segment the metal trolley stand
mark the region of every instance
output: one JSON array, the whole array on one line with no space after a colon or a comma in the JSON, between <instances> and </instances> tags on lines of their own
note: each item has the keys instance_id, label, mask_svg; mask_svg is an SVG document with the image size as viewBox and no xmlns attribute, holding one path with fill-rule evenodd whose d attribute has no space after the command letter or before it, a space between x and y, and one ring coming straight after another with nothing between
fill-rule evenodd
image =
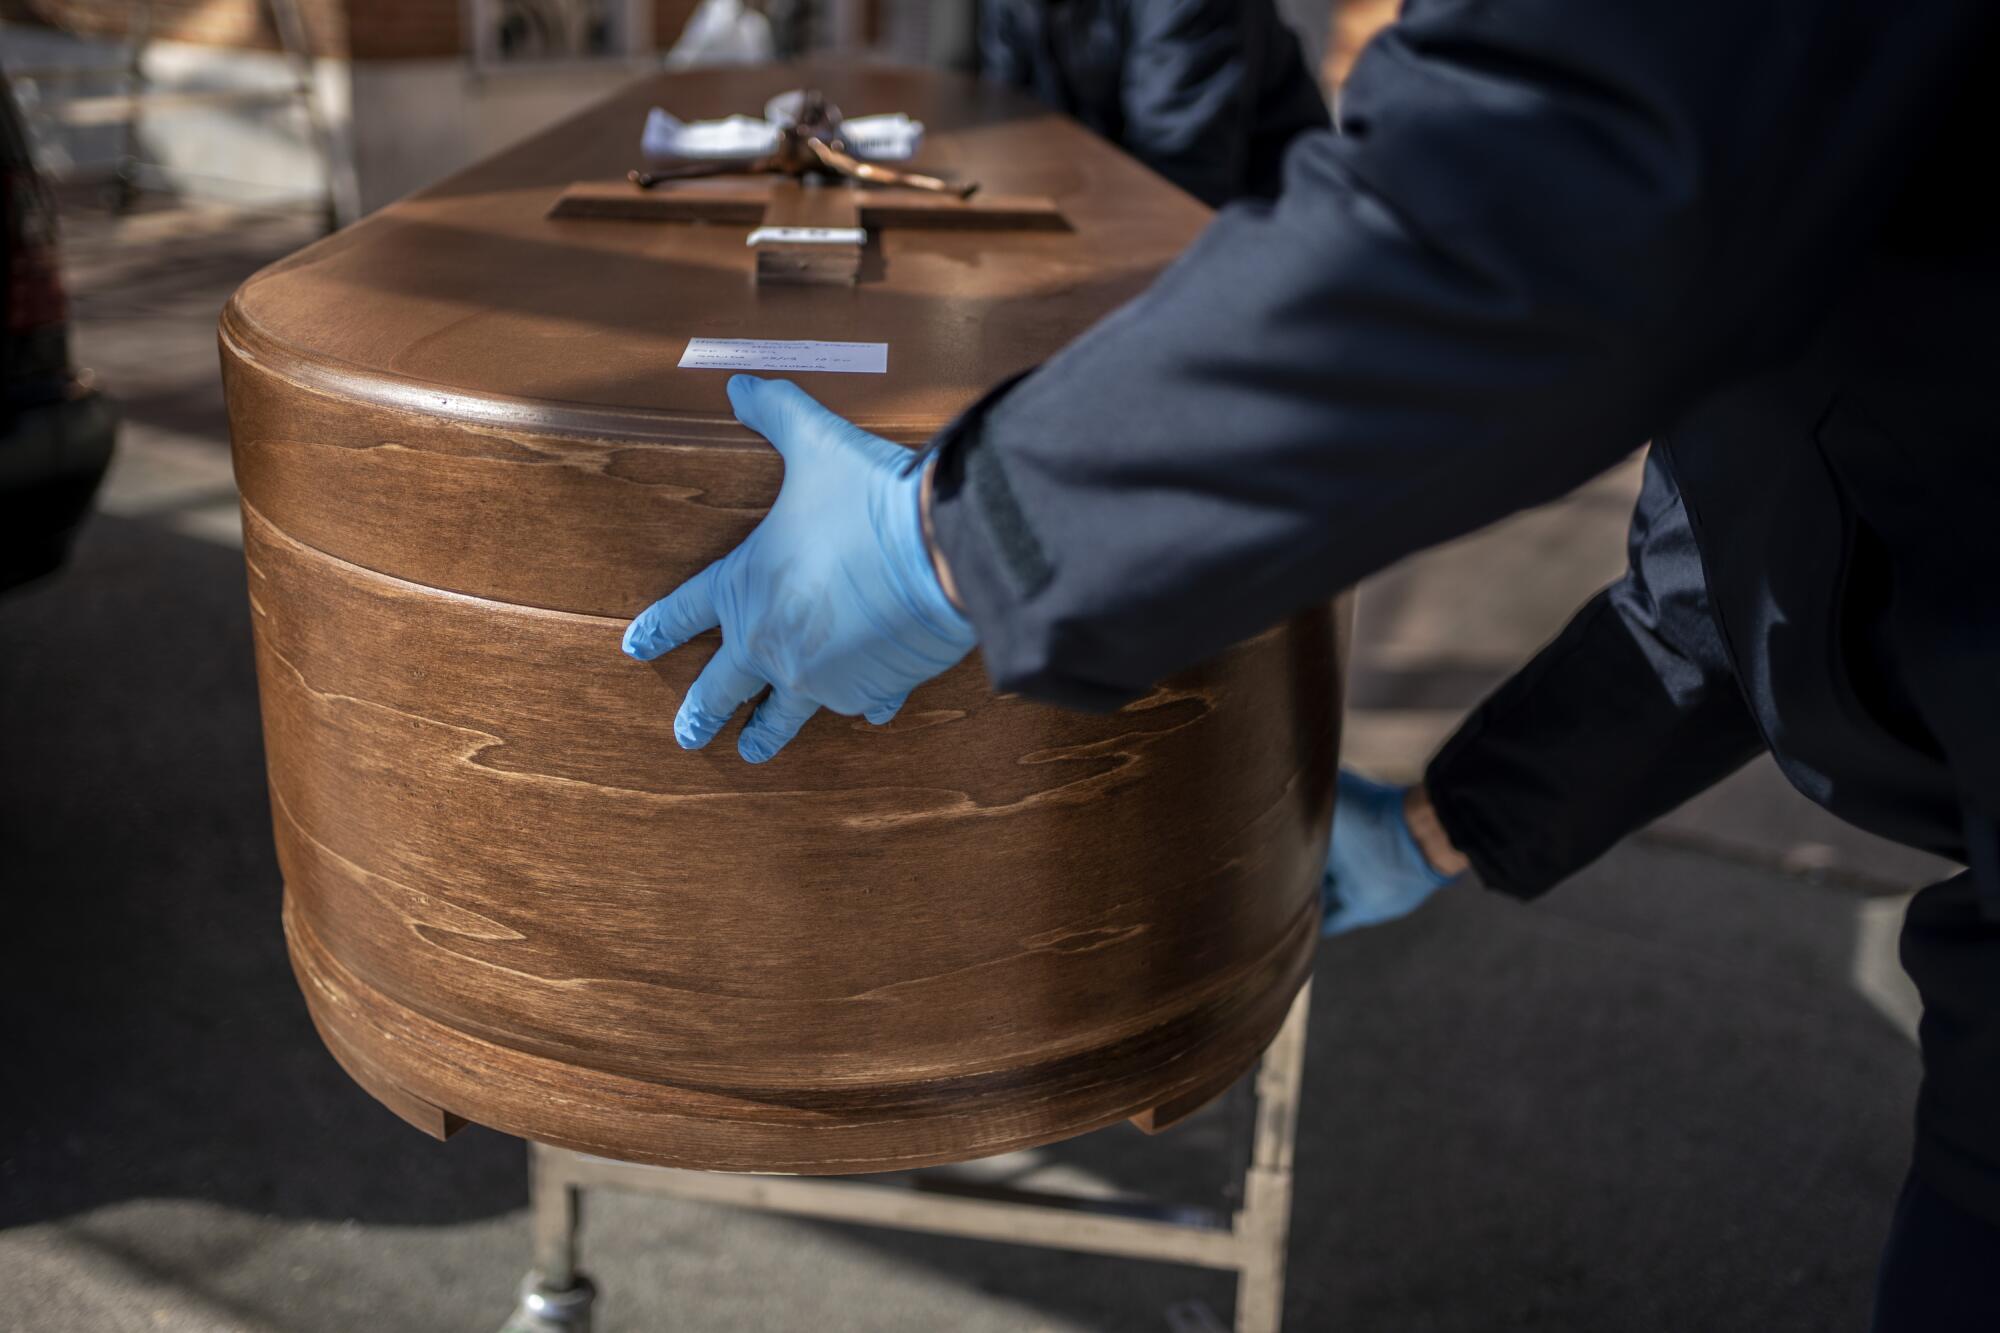
<instances>
[{"instance_id":1,"label":"metal trolley stand","mask_svg":"<svg viewBox=\"0 0 2000 1333\"><path fill-rule=\"evenodd\" d=\"M1292 1198L1293 1161L1311 985L1306 983L1257 1069L1247 1155L1239 1137L1233 1148L1247 1159L1239 1205L1233 1214L1158 1201L1100 1200L1047 1192L971 1185L924 1172L908 1173L887 1184L873 1177L815 1178L715 1173L630 1164L537 1144L529 1145L535 1263L523 1283L519 1306L500 1333L590 1333L596 1287L580 1268L579 1235L584 1190L607 1188L826 1219L1004 1242L1233 1270L1238 1276L1235 1333L1279 1333ZM1221 1332L1200 1307L1168 1312L1176 1333Z\"/></svg>"}]
</instances>

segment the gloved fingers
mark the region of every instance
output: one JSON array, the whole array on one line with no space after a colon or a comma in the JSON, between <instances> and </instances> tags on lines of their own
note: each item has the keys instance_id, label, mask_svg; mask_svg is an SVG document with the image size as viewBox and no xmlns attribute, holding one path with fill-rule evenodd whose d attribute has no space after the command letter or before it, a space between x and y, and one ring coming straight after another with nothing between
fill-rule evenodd
<instances>
[{"instance_id":1,"label":"gloved fingers","mask_svg":"<svg viewBox=\"0 0 2000 1333\"><path fill-rule=\"evenodd\" d=\"M1381 782L1370 778L1342 764L1337 773L1338 790L1342 794L1359 796L1376 795L1384 793L1400 793L1404 788L1400 785Z\"/></svg>"},{"instance_id":2,"label":"gloved fingers","mask_svg":"<svg viewBox=\"0 0 2000 1333\"><path fill-rule=\"evenodd\" d=\"M718 626L719 620L713 597L713 586L722 562L717 561L639 614L628 626L623 639L623 651L640 660L653 660L707 630Z\"/></svg>"},{"instance_id":3,"label":"gloved fingers","mask_svg":"<svg viewBox=\"0 0 2000 1333\"><path fill-rule=\"evenodd\" d=\"M788 743L818 709L818 705L803 696L775 688L758 707L739 737L739 755L752 764L766 762Z\"/></svg>"},{"instance_id":4,"label":"gloved fingers","mask_svg":"<svg viewBox=\"0 0 2000 1333\"><path fill-rule=\"evenodd\" d=\"M740 707L764 687L765 682L738 667L726 644L708 662L688 690L675 719L675 738L684 749L699 749L708 744Z\"/></svg>"},{"instance_id":5,"label":"gloved fingers","mask_svg":"<svg viewBox=\"0 0 2000 1333\"><path fill-rule=\"evenodd\" d=\"M864 716L869 723L879 726L885 725L893 719L907 700L909 694L905 692L886 703L865 711Z\"/></svg>"},{"instance_id":6,"label":"gloved fingers","mask_svg":"<svg viewBox=\"0 0 2000 1333\"><path fill-rule=\"evenodd\" d=\"M1321 938L1329 938L1348 933L1374 923L1361 917L1351 909L1343 906L1330 914L1323 916L1321 928Z\"/></svg>"},{"instance_id":7,"label":"gloved fingers","mask_svg":"<svg viewBox=\"0 0 2000 1333\"><path fill-rule=\"evenodd\" d=\"M734 375L726 387L737 419L766 438L789 463L799 449L833 439L876 440L827 408L790 380L768 380L748 375ZM898 445L888 447L899 454L903 452Z\"/></svg>"},{"instance_id":8,"label":"gloved fingers","mask_svg":"<svg viewBox=\"0 0 2000 1333\"><path fill-rule=\"evenodd\" d=\"M1336 876L1330 870L1323 876L1321 892L1322 910L1321 936L1327 938L1344 933L1368 923L1359 903L1342 893Z\"/></svg>"}]
</instances>

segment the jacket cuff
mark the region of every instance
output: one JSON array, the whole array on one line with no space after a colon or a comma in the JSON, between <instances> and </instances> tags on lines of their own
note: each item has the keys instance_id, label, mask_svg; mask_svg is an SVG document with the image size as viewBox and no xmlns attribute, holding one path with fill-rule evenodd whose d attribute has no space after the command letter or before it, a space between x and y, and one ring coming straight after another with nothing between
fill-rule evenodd
<instances>
[{"instance_id":1,"label":"jacket cuff","mask_svg":"<svg viewBox=\"0 0 2000 1333\"><path fill-rule=\"evenodd\" d=\"M1111 712L1137 696L1065 675L1056 667L1055 631L1037 611L1036 598L1055 576L1051 555L1041 544L1010 483L1001 452L986 439L987 415L1030 371L996 385L932 441L938 457L932 479L931 539L948 564L965 616L974 626L989 679L996 691L1017 693L1066 707Z\"/></svg>"},{"instance_id":2,"label":"jacket cuff","mask_svg":"<svg viewBox=\"0 0 2000 1333\"><path fill-rule=\"evenodd\" d=\"M1483 886L1524 901L1546 894L1559 880L1547 877L1525 878L1507 864L1508 828L1476 797L1477 783L1455 784L1451 775L1456 759L1474 742L1484 715L1476 714L1444 746L1427 766L1423 781L1434 812L1453 847L1465 857Z\"/></svg>"}]
</instances>

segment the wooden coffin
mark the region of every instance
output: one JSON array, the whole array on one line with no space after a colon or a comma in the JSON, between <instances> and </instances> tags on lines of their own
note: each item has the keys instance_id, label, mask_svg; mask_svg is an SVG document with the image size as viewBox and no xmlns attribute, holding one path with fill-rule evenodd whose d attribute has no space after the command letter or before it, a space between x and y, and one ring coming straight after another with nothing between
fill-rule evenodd
<instances>
[{"instance_id":1,"label":"wooden coffin","mask_svg":"<svg viewBox=\"0 0 2000 1333\"><path fill-rule=\"evenodd\" d=\"M989 692L976 656L917 693L889 727L823 713L770 765L741 763L731 730L701 754L675 746L672 716L714 638L644 666L618 650L624 621L741 540L777 492L780 459L729 415L722 372L675 368L690 336L886 341L888 373L798 375L807 390L868 428L916 446L998 378L1031 366L1146 284L1204 225L1205 209L1071 123L972 82L928 73L797 68L665 75L304 250L247 281L220 322L289 945L312 1015L333 1054L368 1091L439 1135L466 1121L605 1156L690 1167L816 1173L900 1168L1001 1152L1204 1099L1250 1067L1310 967L1336 748L1335 630L1324 612L1272 629L1111 717L1074 714ZM571 182L621 178L647 107L720 117L806 82L853 114L904 109L931 126L921 165L979 178L992 191L1057 200L1066 230L887 229L871 239L855 286L759 287L742 226L546 217Z\"/></svg>"}]
</instances>

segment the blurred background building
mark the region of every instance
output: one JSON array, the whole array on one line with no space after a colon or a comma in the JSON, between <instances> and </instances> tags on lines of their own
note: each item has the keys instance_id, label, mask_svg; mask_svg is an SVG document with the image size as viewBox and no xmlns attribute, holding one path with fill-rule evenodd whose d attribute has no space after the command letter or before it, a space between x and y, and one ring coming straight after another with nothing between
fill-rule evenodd
<instances>
[{"instance_id":1,"label":"blurred background building","mask_svg":"<svg viewBox=\"0 0 2000 1333\"><path fill-rule=\"evenodd\" d=\"M685 26L696 0L38 0L10 0L3 6L5 62L48 168L68 179L124 174L139 186L250 205L325 199L345 222L574 110L656 62Z\"/></svg>"},{"instance_id":2,"label":"blurred background building","mask_svg":"<svg viewBox=\"0 0 2000 1333\"><path fill-rule=\"evenodd\" d=\"M0 52L46 172L61 180L92 180L250 206L322 201L344 223L574 111L664 58L686 34L702 0L0 0ZM776 57L828 50L876 60L969 67L973 60L974 7L970 0L750 0ZM1286 0L1280 6L1333 87L1369 33L1394 14L1395 0ZM761 54L760 48L715 43L715 31L736 27L747 6L730 0L704 6L710 56Z\"/></svg>"},{"instance_id":3,"label":"blurred background building","mask_svg":"<svg viewBox=\"0 0 2000 1333\"><path fill-rule=\"evenodd\" d=\"M691 28L700 0L5 0L0 3L0 52L46 171L61 180L97 180L250 206L322 201L344 223L570 113L659 62L689 35L676 63L824 51L908 63L969 67L973 53L973 5L967 0L774 0L710 3ZM1295 2L1317 51L1329 27L1327 0Z\"/></svg>"}]
</instances>

